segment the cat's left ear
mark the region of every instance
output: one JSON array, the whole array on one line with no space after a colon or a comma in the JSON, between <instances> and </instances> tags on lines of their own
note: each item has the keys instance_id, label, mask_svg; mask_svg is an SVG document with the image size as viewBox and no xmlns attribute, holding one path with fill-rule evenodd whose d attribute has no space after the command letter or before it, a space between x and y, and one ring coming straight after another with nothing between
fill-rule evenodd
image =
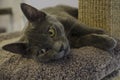
<instances>
[{"instance_id":1,"label":"cat's left ear","mask_svg":"<svg viewBox=\"0 0 120 80\"><path fill-rule=\"evenodd\" d=\"M4 49L5 50L13 53L25 55L27 52L27 44L25 43L9 43L11 44L7 44L2 47L2 49Z\"/></svg>"},{"instance_id":2,"label":"cat's left ear","mask_svg":"<svg viewBox=\"0 0 120 80\"><path fill-rule=\"evenodd\" d=\"M37 21L39 18L40 21L44 19L45 19L46 15L47 14L43 12L38 10L37 8L36 10L36 8L24 3L21 3L21 9L24 14L26 17L30 22Z\"/></svg>"}]
</instances>

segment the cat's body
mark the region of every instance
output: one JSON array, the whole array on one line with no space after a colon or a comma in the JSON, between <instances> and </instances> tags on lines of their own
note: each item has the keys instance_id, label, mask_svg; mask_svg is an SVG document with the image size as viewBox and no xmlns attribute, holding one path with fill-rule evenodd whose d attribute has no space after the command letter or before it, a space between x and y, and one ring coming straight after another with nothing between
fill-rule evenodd
<instances>
[{"instance_id":1,"label":"cat's body","mask_svg":"<svg viewBox=\"0 0 120 80\"><path fill-rule=\"evenodd\" d=\"M63 5L58 5L58 6L46 8L41 10L42 11L49 14L50 15L52 15L59 21L63 24L65 31L67 39L68 38L70 45L71 48L78 48L84 46L94 46L102 49L109 50L111 47L111 49L115 47L112 46L117 43L114 43L114 40L112 45L110 42L110 45L107 46L109 47L105 46L101 46L101 45L101 43L99 44L96 46L96 43L93 44L93 40L94 40L93 38L91 42L92 35L94 37L107 37L105 38L109 37L109 38L107 39L113 39L111 38L108 36L103 34L105 34L103 30L99 29L91 28L79 22L81 21L78 21L78 10L77 8ZM106 44L107 41L104 40ZM99 43L99 39L97 42ZM102 44L103 45L105 43ZM100 45L99 47L98 45L99 45Z\"/></svg>"},{"instance_id":2,"label":"cat's body","mask_svg":"<svg viewBox=\"0 0 120 80\"><path fill-rule=\"evenodd\" d=\"M83 25L77 20L78 14L78 9L76 8L61 5L53 7L46 8L39 11L39 10L31 6L24 3L22 5L21 3L21 8L24 14L28 20L29 21L27 26L26 26L24 34L20 40L21 44L20 42L19 45L21 49L22 46L26 47L25 50L27 53L35 57L35 59L39 60L40 61L48 61L50 60L62 58L62 57L67 55L70 51L70 47L73 48L78 48L84 46L92 46L103 49L104 50L111 50L115 47L116 43L116 41L112 38L106 35L105 35L103 31L99 29L93 29L84 25ZM14 43L17 45L18 43Z\"/></svg>"}]
</instances>

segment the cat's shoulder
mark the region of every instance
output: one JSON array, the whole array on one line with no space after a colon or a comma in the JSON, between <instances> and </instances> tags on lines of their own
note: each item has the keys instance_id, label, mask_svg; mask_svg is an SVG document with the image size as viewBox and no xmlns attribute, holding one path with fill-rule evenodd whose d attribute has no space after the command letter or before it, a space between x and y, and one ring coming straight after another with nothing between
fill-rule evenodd
<instances>
[{"instance_id":1,"label":"cat's shoulder","mask_svg":"<svg viewBox=\"0 0 120 80\"><path fill-rule=\"evenodd\" d=\"M54 6L58 8L69 9L77 9L79 8L68 5L59 4L59 5Z\"/></svg>"},{"instance_id":2,"label":"cat's shoulder","mask_svg":"<svg viewBox=\"0 0 120 80\"><path fill-rule=\"evenodd\" d=\"M49 11L55 10L53 11L58 11L61 12L59 11L69 12L67 13L72 12L78 12L78 8L72 6L60 4L59 5L48 7L41 10L45 11L43 10L47 11L51 10Z\"/></svg>"}]
</instances>

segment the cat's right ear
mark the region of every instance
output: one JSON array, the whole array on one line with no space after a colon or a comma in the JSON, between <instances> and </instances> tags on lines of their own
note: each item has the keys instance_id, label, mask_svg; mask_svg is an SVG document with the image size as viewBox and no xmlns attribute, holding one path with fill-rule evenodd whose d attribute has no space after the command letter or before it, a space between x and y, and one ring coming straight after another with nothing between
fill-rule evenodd
<instances>
[{"instance_id":1,"label":"cat's right ear","mask_svg":"<svg viewBox=\"0 0 120 80\"><path fill-rule=\"evenodd\" d=\"M27 52L27 44L25 43L9 43L11 44L7 44L2 47L2 49L4 49L5 50L13 53L25 55Z\"/></svg>"},{"instance_id":2,"label":"cat's right ear","mask_svg":"<svg viewBox=\"0 0 120 80\"><path fill-rule=\"evenodd\" d=\"M22 11L28 20L31 22L35 21L39 19L39 20L43 20L45 18L46 14L44 12L40 11L33 7L27 4L23 3L21 3L21 7Z\"/></svg>"}]
</instances>

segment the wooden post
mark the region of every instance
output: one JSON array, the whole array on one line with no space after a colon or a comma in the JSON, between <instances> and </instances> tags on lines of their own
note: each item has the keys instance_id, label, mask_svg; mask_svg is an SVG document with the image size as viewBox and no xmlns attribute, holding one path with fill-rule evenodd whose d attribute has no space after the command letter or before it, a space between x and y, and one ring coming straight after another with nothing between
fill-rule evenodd
<instances>
[{"instance_id":1,"label":"wooden post","mask_svg":"<svg viewBox=\"0 0 120 80\"><path fill-rule=\"evenodd\" d=\"M79 18L80 22L81 22L88 25L93 27L97 27L101 28L105 30L110 34L115 37L119 37L120 39L120 0L79 0Z\"/></svg>"}]
</instances>

